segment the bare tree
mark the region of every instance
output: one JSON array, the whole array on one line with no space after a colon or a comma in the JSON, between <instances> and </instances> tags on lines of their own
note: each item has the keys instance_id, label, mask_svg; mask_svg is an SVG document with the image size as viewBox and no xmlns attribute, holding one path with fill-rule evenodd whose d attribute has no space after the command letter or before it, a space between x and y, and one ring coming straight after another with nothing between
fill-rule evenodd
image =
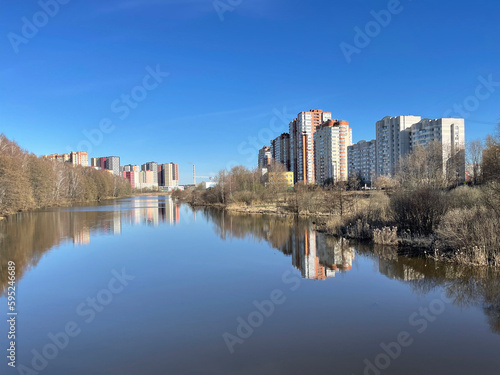
<instances>
[{"instance_id":1,"label":"bare tree","mask_svg":"<svg viewBox=\"0 0 500 375\"><path fill-rule=\"evenodd\" d=\"M466 161L468 166L469 173L469 180L471 184L475 185L480 182L481 168L482 156L484 149L484 142L479 139L471 141L466 144Z\"/></svg>"}]
</instances>

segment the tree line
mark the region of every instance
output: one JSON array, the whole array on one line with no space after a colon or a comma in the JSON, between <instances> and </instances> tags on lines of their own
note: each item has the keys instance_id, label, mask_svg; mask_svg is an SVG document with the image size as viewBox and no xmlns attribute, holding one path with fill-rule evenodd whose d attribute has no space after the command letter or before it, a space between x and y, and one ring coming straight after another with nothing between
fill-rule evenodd
<instances>
[{"instance_id":1,"label":"tree line","mask_svg":"<svg viewBox=\"0 0 500 375\"><path fill-rule=\"evenodd\" d=\"M0 217L20 211L78 202L99 201L106 198L125 196L131 193L131 187L128 181L121 177L112 175L106 171L58 162L39 157L23 149L15 142L8 139L1 133L0 138Z\"/></svg>"}]
</instances>

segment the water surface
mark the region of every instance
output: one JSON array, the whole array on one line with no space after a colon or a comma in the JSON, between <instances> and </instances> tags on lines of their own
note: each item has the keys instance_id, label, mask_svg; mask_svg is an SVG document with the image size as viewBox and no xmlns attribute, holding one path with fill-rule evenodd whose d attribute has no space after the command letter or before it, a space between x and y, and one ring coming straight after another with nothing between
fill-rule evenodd
<instances>
[{"instance_id":1,"label":"water surface","mask_svg":"<svg viewBox=\"0 0 500 375\"><path fill-rule=\"evenodd\" d=\"M267 216L233 215L219 210L203 209L193 210L166 197L140 197L106 202L99 205L51 209L16 215L0 224L0 281L3 292L0 302L1 310L7 313L7 261L15 261L17 268L17 370L9 368L5 356L0 365L2 374L17 374L21 365L43 374L364 374L498 374L500 366L500 282L498 271L486 268L473 268L407 257L391 249L353 243L315 232L311 221ZM7 349L7 326L4 322L0 327L2 348ZM73 336L63 339L69 323ZM59 337L59 349L52 344Z\"/></svg>"}]
</instances>

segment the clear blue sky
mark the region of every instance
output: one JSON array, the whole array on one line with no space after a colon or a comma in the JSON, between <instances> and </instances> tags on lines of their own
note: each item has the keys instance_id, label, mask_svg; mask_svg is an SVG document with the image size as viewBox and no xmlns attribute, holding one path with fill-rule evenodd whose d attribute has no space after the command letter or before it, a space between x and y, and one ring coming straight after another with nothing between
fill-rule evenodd
<instances>
[{"instance_id":1,"label":"clear blue sky","mask_svg":"<svg viewBox=\"0 0 500 375\"><path fill-rule=\"evenodd\" d=\"M213 0L65 0L46 22L37 1L3 1L0 19L0 130L23 147L39 155L75 149L85 138L83 132L98 129L103 118L113 121L112 130L97 137L91 147L91 156L119 155L123 164L141 164L148 161L180 163L181 183L190 183L190 162L196 163L198 175L208 175L234 163L255 166L257 146L287 129L287 124L299 111L314 108L332 111L333 117L350 121L355 141L375 138L375 122L383 117L410 114L433 118L441 117L457 103L473 109L466 117L466 139L481 138L493 132L500 115L500 84L477 90L481 77L500 83L500 1L401 0L387 25L376 28L373 13L388 9L388 1L368 0L331 1L263 0L218 0L215 5L237 4L221 16L215 9ZM140 88L148 68L170 73L157 86L154 80L146 80L149 91ZM364 30L367 25L372 36L367 47L354 41L356 26ZM142 100L126 113L120 100L133 91ZM351 55L348 63L340 46L343 42L360 49ZM24 25L23 17L40 25L35 31ZM449 117L461 117L455 112Z\"/></svg>"}]
</instances>

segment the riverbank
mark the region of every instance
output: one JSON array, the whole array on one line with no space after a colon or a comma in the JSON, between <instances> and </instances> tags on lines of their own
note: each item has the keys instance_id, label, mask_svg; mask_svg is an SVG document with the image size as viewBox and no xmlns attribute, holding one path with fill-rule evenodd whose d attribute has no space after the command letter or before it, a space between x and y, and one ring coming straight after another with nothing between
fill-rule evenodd
<instances>
[{"instance_id":1,"label":"riverbank","mask_svg":"<svg viewBox=\"0 0 500 375\"><path fill-rule=\"evenodd\" d=\"M383 191L359 192L354 191L314 189L306 192L292 192L276 195L272 201L253 200L247 203L234 201L226 203L210 203L200 197L200 192L190 192L174 193L173 196L193 205L216 207L235 213L311 217L317 230L333 236L372 242L378 245L408 249L412 249L412 253L425 257L476 266L489 266L500 267L500 235L496 234L500 223L499 215L487 204L488 195L493 193L486 188L460 187L453 190L425 188L388 193Z\"/></svg>"},{"instance_id":2,"label":"riverbank","mask_svg":"<svg viewBox=\"0 0 500 375\"><path fill-rule=\"evenodd\" d=\"M18 213L35 211L43 209L54 208L68 207L78 205L101 203L106 201L119 199L123 199L144 196L166 196L171 195L171 192L150 192L146 193L137 193L114 197L112 196L108 197L104 197L98 200L82 201L69 201L56 203L49 206L38 207L34 207L16 211L8 214L0 215L0 221L6 219L10 216L14 215Z\"/></svg>"}]
</instances>

